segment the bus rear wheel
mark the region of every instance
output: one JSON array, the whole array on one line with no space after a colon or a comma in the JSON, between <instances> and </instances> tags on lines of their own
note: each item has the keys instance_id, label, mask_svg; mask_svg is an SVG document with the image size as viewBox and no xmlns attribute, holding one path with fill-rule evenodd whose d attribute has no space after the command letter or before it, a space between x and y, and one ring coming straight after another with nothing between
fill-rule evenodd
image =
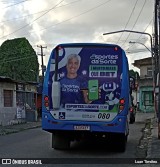
<instances>
[{"instance_id":1,"label":"bus rear wheel","mask_svg":"<svg viewBox=\"0 0 160 167\"><path fill-rule=\"evenodd\" d=\"M127 135L123 134L121 134L120 133L119 137L118 141L119 139L118 151L123 152L125 152L126 148L127 139Z\"/></svg>"},{"instance_id":2,"label":"bus rear wheel","mask_svg":"<svg viewBox=\"0 0 160 167\"><path fill-rule=\"evenodd\" d=\"M68 134L66 134L62 132L55 132L53 133L52 134L52 148L61 150L65 150L70 148L70 140L67 135Z\"/></svg>"},{"instance_id":3,"label":"bus rear wheel","mask_svg":"<svg viewBox=\"0 0 160 167\"><path fill-rule=\"evenodd\" d=\"M121 134L114 134L112 139L114 147L115 147L117 151L121 152L125 152L126 148L126 145L128 136L124 134L120 133Z\"/></svg>"}]
</instances>

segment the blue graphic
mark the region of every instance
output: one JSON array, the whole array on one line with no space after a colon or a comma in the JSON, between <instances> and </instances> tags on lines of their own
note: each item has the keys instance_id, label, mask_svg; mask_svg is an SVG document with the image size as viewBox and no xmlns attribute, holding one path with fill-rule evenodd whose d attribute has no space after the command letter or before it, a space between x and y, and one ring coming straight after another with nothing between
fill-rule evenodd
<instances>
[{"instance_id":1,"label":"blue graphic","mask_svg":"<svg viewBox=\"0 0 160 167\"><path fill-rule=\"evenodd\" d=\"M72 79L65 77L60 80L61 88L61 103L64 108L65 106L65 104L80 104L84 103L83 95L82 93L82 89L86 89L87 88L87 84L85 80L80 77L75 77L77 78Z\"/></svg>"},{"instance_id":2,"label":"blue graphic","mask_svg":"<svg viewBox=\"0 0 160 167\"><path fill-rule=\"evenodd\" d=\"M69 48L64 46L60 46L58 52L58 62L57 79L61 85L61 99L60 101L61 107L66 109L65 106L67 104L101 104L108 105L109 111L113 108L116 103L118 105L121 94L121 89L122 85L121 81L122 73L122 64L123 60L122 55L122 49L115 50L114 47L86 47L88 46L82 47L71 47ZM50 71L49 81L53 81L53 77L56 71ZM49 83L48 93L55 92L52 89L52 83ZM56 55L52 52L51 58L54 60ZM93 112L98 112L100 111L95 109ZM52 98L51 100L51 107L52 109ZM83 109L79 110L84 111ZM49 96L52 97L52 95ZM84 110L87 111L87 109Z\"/></svg>"}]
</instances>

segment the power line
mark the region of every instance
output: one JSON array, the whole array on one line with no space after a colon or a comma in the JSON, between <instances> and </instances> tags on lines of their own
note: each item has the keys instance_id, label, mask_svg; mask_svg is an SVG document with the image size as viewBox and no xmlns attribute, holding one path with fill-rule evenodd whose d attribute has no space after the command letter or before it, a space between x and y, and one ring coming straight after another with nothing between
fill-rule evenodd
<instances>
[{"instance_id":1,"label":"power line","mask_svg":"<svg viewBox=\"0 0 160 167\"><path fill-rule=\"evenodd\" d=\"M12 59L4 61L2 62L1 60L0 64L2 64L12 62L21 60L25 59L29 59L33 57L35 57L35 55L31 56L19 58L17 58L10 60Z\"/></svg>"},{"instance_id":2,"label":"power line","mask_svg":"<svg viewBox=\"0 0 160 167\"><path fill-rule=\"evenodd\" d=\"M135 22L131 30L133 30L135 26L136 25L139 18L143 10L147 0L145 0L141 9ZM122 45L123 46L125 44L129 37L131 33L129 33L125 41Z\"/></svg>"},{"instance_id":3,"label":"power line","mask_svg":"<svg viewBox=\"0 0 160 167\"><path fill-rule=\"evenodd\" d=\"M145 32L152 22L153 20L152 18L149 23L143 32ZM137 42L138 42L140 38L142 35L141 33L140 36L134 41ZM127 50L132 47L133 45L132 43L129 47L129 48L125 49Z\"/></svg>"},{"instance_id":4,"label":"power line","mask_svg":"<svg viewBox=\"0 0 160 167\"><path fill-rule=\"evenodd\" d=\"M11 62L18 61L26 59L31 59L29 58L35 57L35 55L31 55L33 56L30 56L18 58L5 60L3 63L1 60L0 64L3 64ZM134 50L135 51L130 50L130 52L128 49L127 53L129 54L132 54L142 52L149 52L147 50L143 49L137 49L136 51Z\"/></svg>"},{"instance_id":5,"label":"power line","mask_svg":"<svg viewBox=\"0 0 160 167\"><path fill-rule=\"evenodd\" d=\"M45 10L34 13L23 16L19 17L6 20L1 21L0 23L9 22L10 21L19 20L29 16L31 16L42 13L48 11L48 10L49 9ZM73 4L77 2L80 2L80 0L76 0L76 1L71 2L64 5L59 6L58 5L55 9L66 6Z\"/></svg>"},{"instance_id":6,"label":"power line","mask_svg":"<svg viewBox=\"0 0 160 167\"><path fill-rule=\"evenodd\" d=\"M138 0L135 2L137 3L135 3L130 15L128 20L124 28L124 31L126 29L127 25L128 25L131 18L136 7ZM122 32L121 35L116 43L118 43L120 40L123 34Z\"/></svg>"},{"instance_id":7,"label":"power line","mask_svg":"<svg viewBox=\"0 0 160 167\"><path fill-rule=\"evenodd\" d=\"M18 61L19 60L28 58L28 56L24 57L16 57L10 58L9 58L4 55L10 55L10 57L13 55L16 55L21 54L22 55L28 53L26 54L30 55L34 54L30 52L32 51L28 49L17 49L16 51L16 47L13 51L12 49L12 52L8 50L7 52L7 50L3 52L4 51L0 51L0 55L2 55L0 58L0 64L6 63L14 61ZM35 55L32 55L36 57L36 53ZM30 59L30 56L29 57Z\"/></svg>"},{"instance_id":8,"label":"power line","mask_svg":"<svg viewBox=\"0 0 160 167\"><path fill-rule=\"evenodd\" d=\"M5 7L0 10L4 9L14 6L27 1L31 1L29 0L23 0L25 1L21 1L11 5Z\"/></svg>"},{"instance_id":9,"label":"power line","mask_svg":"<svg viewBox=\"0 0 160 167\"><path fill-rule=\"evenodd\" d=\"M99 5L88 10L78 15L66 20L65 21L67 21L80 16L86 13L90 12L95 9L96 9L101 6L109 2L110 1L112 0L108 0L108 1ZM16 61L17 60L10 60L6 62ZM58 24L60 24L59 22ZM5 51L4 53L6 53ZM1 51L1 53L2 53L2 52ZM0 62L0 64L1 64L1 63ZM64 21L63 21L63 22L64 22Z\"/></svg>"},{"instance_id":10,"label":"power line","mask_svg":"<svg viewBox=\"0 0 160 167\"><path fill-rule=\"evenodd\" d=\"M18 54L20 53L23 54L28 52L30 54L31 51L30 49L26 49L22 47L22 48L16 48L16 47L14 47L14 50L4 50L4 49L2 50L2 49L0 49L0 55L7 55L8 54L8 55L15 55L15 54ZM4 50L4 51L3 50Z\"/></svg>"},{"instance_id":11,"label":"power line","mask_svg":"<svg viewBox=\"0 0 160 167\"><path fill-rule=\"evenodd\" d=\"M104 42L116 43L117 40L113 40L109 41L110 40L104 40ZM138 40L134 38L129 40L133 41ZM126 40L121 40L118 42L122 42L121 43L125 41ZM146 38L141 38L144 39Z\"/></svg>"},{"instance_id":12,"label":"power line","mask_svg":"<svg viewBox=\"0 0 160 167\"><path fill-rule=\"evenodd\" d=\"M22 34L26 36L26 35L37 32L43 31L47 29L49 29L61 24L69 21L76 18L81 16L94 10L106 4L112 0L108 0L107 2L103 3L102 3L99 5L89 9L89 10L83 12L79 14L65 20L57 23L53 25L42 29L37 31L30 31L30 33Z\"/></svg>"},{"instance_id":13,"label":"power line","mask_svg":"<svg viewBox=\"0 0 160 167\"><path fill-rule=\"evenodd\" d=\"M48 13L61 3L65 0L61 0L58 4L55 5L43 14L38 17L31 22L32 23L27 24L24 26L16 30L11 33L1 37L0 38L1 39L8 36L13 34L26 27L33 24L33 23Z\"/></svg>"}]
</instances>

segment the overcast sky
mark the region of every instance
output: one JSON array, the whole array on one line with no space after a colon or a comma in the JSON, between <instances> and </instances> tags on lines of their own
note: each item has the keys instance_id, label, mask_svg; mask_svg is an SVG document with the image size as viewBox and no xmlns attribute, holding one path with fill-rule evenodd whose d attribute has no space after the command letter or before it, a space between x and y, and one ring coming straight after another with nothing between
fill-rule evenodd
<instances>
[{"instance_id":1,"label":"overcast sky","mask_svg":"<svg viewBox=\"0 0 160 167\"><path fill-rule=\"evenodd\" d=\"M0 7L1 11L0 20L0 45L6 40L15 38L26 37L37 53L41 50L36 46L39 45L48 46L44 49L45 59L44 61L46 66L51 51L54 47L56 45L60 43L77 42L87 42L114 43L119 45L126 51L129 62L130 69L138 70L131 65L134 61L134 60L151 56L151 53L145 49L144 45L137 44L131 45L128 41L135 41L143 43L150 49L150 41L147 35L143 35L130 33L121 33L104 36L103 33L122 30L126 29L134 31L146 32L152 34L153 32L154 4L154 0L0 0ZM39 63L41 64L40 58Z\"/></svg>"}]
</instances>

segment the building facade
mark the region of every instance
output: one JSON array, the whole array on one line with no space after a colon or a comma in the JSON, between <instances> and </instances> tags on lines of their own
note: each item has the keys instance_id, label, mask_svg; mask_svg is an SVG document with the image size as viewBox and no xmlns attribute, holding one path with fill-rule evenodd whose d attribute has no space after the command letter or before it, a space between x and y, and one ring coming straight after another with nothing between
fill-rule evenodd
<instances>
[{"instance_id":1,"label":"building facade","mask_svg":"<svg viewBox=\"0 0 160 167\"><path fill-rule=\"evenodd\" d=\"M14 120L16 117L16 108L17 110L16 103L16 83L12 80L9 78L4 77L0 77L0 125L6 125L11 123L11 120Z\"/></svg>"},{"instance_id":2,"label":"building facade","mask_svg":"<svg viewBox=\"0 0 160 167\"><path fill-rule=\"evenodd\" d=\"M37 86L33 83L21 83L11 79L11 78L0 76L0 125L4 125L3 126L12 124L19 123L26 121L36 121L37 118L35 117L37 116L36 112L37 90Z\"/></svg>"},{"instance_id":3,"label":"building facade","mask_svg":"<svg viewBox=\"0 0 160 167\"><path fill-rule=\"evenodd\" d=\"M142 59L136 60L135 60L133 64L134 66L140 69L140 79L138 81L138 94L140 96L136 99L139 99L139 108L141 111L150 112L154 112L154 93L153 82L154 84L153 74L154 64L151 63L153 62L151 57L150 57Z\"/></svg>"}]
</instances>

